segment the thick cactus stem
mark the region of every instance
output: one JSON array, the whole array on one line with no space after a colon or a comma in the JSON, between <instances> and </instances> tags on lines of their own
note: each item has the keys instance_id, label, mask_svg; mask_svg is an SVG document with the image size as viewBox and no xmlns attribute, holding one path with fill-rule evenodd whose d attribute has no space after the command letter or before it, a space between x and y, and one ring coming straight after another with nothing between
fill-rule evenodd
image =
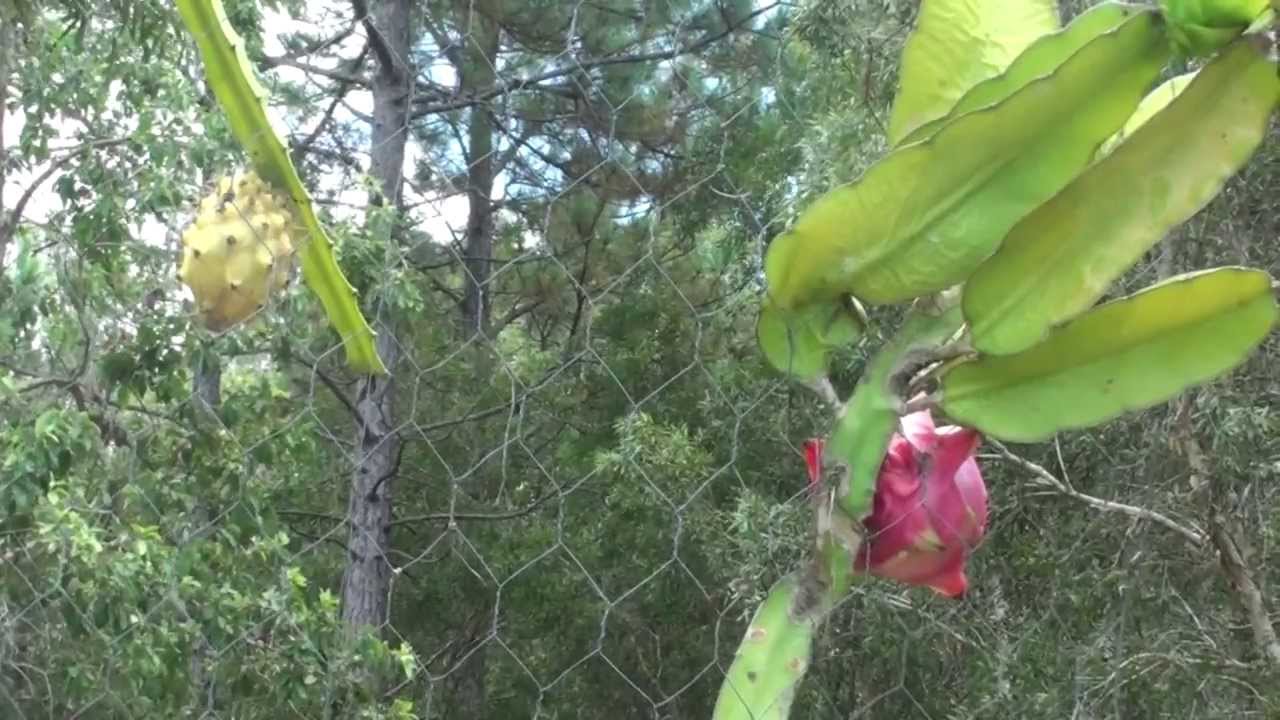
<instances>
[{"instance_id":1,"label":"thick cactus stem","mask_svg":"<svg viewBox=\"0 0 1280 720\"><path fill-rule=\"evenodd\" d=\"M206 327L215 332L223 332L244 321L266 305L272 292L282 290L287 284L293 267L294 249L291 233L297 224L287 200L274 194L257 174L251 171L219 179L213 192L201 201L196 219L182 234L184 250L179 277L192 291L198 312Z\"/></svg>"},{"instance_id":2,"label":"thick cactus stem","mask_svg":"<svg viewBox=\"0 0 1280 720\"><path fill-rule=\"evenodd\" d=\"M783 578L772 589L753 617L723 683L713 714L713 720L786 720L797 690L810 665L813 638L833 605L849 591L851 577L852 558L845 545L827 535L821 542L821 548L815 561Z\"/></svg>"},{"instance_id":3,"label":"thick cactus stem","mask_svg":"<svg viewBox=\"0 0 1280 720\"><path fill-rule=\"evenodd\" d=\"M938 300L939 307L930 307L920 302L893 339L882 348L872 360L835 426L826 451L827 460L845 467L845 480L836 491L836 504L852 520L860 522L871 512L877 476L893 431L906 408L907 385L916 371L934 362L948 358L948 351L942 349L963 325L963 316L953 294Z\"/></svg>"}]
</instances>

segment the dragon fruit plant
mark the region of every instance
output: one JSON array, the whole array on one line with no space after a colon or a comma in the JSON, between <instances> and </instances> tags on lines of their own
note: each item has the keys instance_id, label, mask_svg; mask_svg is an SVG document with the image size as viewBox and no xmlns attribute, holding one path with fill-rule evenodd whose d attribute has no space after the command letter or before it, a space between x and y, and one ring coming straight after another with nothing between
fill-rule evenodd
<instances>
[{"instance_id":1,"label":"dragon fruit plant","mask_svg":"<svg viewBox=\"0 0 1280 720\"><path fill-rule=\"evenodd\" d=\"M1212 267L1172 278L1098 305L1114 283L1169 232L1208 204L1259 148L1280 98L1275 3L1267 0L1161 0L1154 6L1105 1L1061 27L1054 0L924 0L904 52L888 134L892 149L858 179L818 197L768 249L757 336L766 361L795 381L816 389L837 411L828 435L805 444L815 515L813 557L774 586L751 620L722 685L714 720L785 719L809 664L812 639L827 613L856 583L875 577L959 598L970 589L964 563L979 544L988 523L987 493L974 454L983 437L1031 443L1156 405L1237 367L1274 329L1278 314L1273 279L1261 269ZM834 397L826 371L831 350L861 341L868 321L864 306L911 303L902 327L875 352L849 398ZM1168 78L1173 60L1190 61L1197 70Z\"/></svg>"},{"instance_id":2,"label":"dragon fruit plant","mask_svg":"<svg viewBox=\"0 0 1280 720\"><path fill-rule=\"evenodd\" d=\"M208 86L217 100L236 139L249 156L249 167L233 178L219 179L210 196L202 201L197 218L183 234L184 253L179 278L192 290L200 317L211 331L222 332L246 320L266 304L270 293L283 288L296 255L306 283L320 301L344 345L348 365L357 372L383 374L387 371L375 349L373 331L361 312L355 294L336 261L328 235L313 210L310 200L280 137L267 119L266 92L257 80L242 39L230 25L221 0L178 0L176 5L200 53Z\"/></svg>"}]
</instances>

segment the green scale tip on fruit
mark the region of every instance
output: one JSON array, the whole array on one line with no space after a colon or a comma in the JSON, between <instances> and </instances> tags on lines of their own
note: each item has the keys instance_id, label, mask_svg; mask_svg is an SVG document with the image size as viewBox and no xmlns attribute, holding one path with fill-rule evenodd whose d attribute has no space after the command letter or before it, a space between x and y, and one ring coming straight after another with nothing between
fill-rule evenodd
<instances>
[{"instance_id":1,"label":"green scale tip on fruit","mask_svg":"<svg viewBox=\"0 0 1280 720\"><path fill-rule=\"evenodd\" d=\"M296 223L290 206L253 172L249 171L220 179L214 190L200 202L197 218L182 234L184 251L179 277L192 291L200 317L211 331L222 332L242 322L265 305L271 292L282 290L289 282L295 250L289 233Z\"/></svg>"}]
</instances>

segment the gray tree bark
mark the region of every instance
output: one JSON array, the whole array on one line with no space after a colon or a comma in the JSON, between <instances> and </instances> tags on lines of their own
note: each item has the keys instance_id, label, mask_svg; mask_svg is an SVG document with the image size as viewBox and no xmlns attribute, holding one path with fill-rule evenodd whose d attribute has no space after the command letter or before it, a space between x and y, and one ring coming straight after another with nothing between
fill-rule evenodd
<instances>
[{"instance_id":1,"label":"gray tree bark","mask_svg":"<svg viewBox=\"0 0 1280 720\"><path fill-rule=\"evenodd\" d=\"M388 558L393 484L402 443L396 433L393 404L395 368L399 355L394 317L386 317L380 302L373 312L377 349L389 374L364 376L357 385L356 412L358 460L351 481L348 512L349 532L349 556L342 583L342 618L352 630L382 627L388 619L391 568ZM371 172L377 183L377 191L369 204L399 208L413 75L408 61L411 38L411 3L407 0L383 0L370 3L352 2L379 62L372 83ZM388 224L385 242L394 241Z\"/></svg>"},{"instance_id":2,"label":"gray tree bark","mask_svg":"<svg viewBox=\"0 0 1280 720\"><path fill-rule=\"evenodd\" d=\"M0 265L3 265L11 232L9 228L9 221L4 200L4 188L7 183L7 151L4 145L4 109L7 105L13 49L16 38L15 22L0 13ZM0 287L5 283L0 277Z\"/></svg>"},{"instance_id":3,"label":"gray tree bark","mask_svg":"<svg viewBox=\"0 0 1280 720\"><path fill-rule=\"evenodd\" d=\"M205 351L193 365L192 390L192 408L197 427L203 432L217 432L222 426L219 414L221 410L221 365L217 356L211 351ZM210 668L214 652L206 637L198 637L190 657L190 667L193 701L194 705L201 710L201 716L213 713L216 707L217 688ZM198 501L194 508L186 541L197 541L207 536L211 531L210 523L213 515L205 501Z\"/></svg>"},{"instance_id":4,"label":"gray tree bark","mask_svg":"<svg viewBox=\"0 0 1280 720\"><path fill-rule=\"evenodd\" d=\"M477 103L470 111L467 148L469 213L465 236L464 280L465 288L462 306L463 336L468 338L477 333L487 334L490 330L491 304L488 282L491 274L494 229L492 199L494 180L493 136L494 130L490 116L491 108L485 103ZM496 77L495 68L499 44L499 28L481 13L468 9L472 37L463 56L460 84L464 93L493 86Z\"/></svg>"}]
</instances>

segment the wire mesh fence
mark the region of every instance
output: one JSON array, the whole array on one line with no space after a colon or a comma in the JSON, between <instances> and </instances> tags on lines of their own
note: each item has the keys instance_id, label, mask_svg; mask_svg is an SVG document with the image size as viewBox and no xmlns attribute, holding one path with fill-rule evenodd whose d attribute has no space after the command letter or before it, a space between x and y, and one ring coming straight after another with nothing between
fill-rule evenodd
<instances>
[{"instance_id":1,"label":"wire mesh fence","mask_svg":"<svg viewBox=\"0 0 1280 720\"><path fill-rule=\"evenodd\" d=\"M306 5L259 16L253 4L228 4L272 97L272 111L377 336L387 375L355 374L300 273L246 323L214 335L174 273L196 201L243 162L181 32L150 21L173 13L161 5L105 11L98 24L133 40L109 54L109 32L77 33L76 12L48 4L21 25L26 50L45 62L24 68L1 46L0 98L12 98L0 136L1 205L3 474L0 485L0 708L15 718L411 717L438 718L708 717L748 619L773 582L806 558L811 543L801 442L827 433L832 419L815 394L767 369L754 345L763 249L811 194L854 177L884 152L883 117L914 8L897 4L366 3ZM1242 373L1198 396L1041 447L984 446L981 464L992 495L991 526L969 565L971 591L960 601L881 580L858 585L823 629L793 714L810 718L1147 717L1271 717L1276 697L1215 528L1239 542L1246 575L1265 590L1275 524L1275 343ZM1133 274L1146 277L1234 254L1275 270L1274 216L1256 212L1274 186L1274 161L1262 157L1208 213L1232 227L1227 239L1196 223ZM846 395L885 332L839 354L832 381ZM1201 437L1222 477L1199 476L1170 441ZM92 96L39 94L56 77ZM873 313L887 331L901 318L893 307Z\"/></svg>"}]
</instances>

